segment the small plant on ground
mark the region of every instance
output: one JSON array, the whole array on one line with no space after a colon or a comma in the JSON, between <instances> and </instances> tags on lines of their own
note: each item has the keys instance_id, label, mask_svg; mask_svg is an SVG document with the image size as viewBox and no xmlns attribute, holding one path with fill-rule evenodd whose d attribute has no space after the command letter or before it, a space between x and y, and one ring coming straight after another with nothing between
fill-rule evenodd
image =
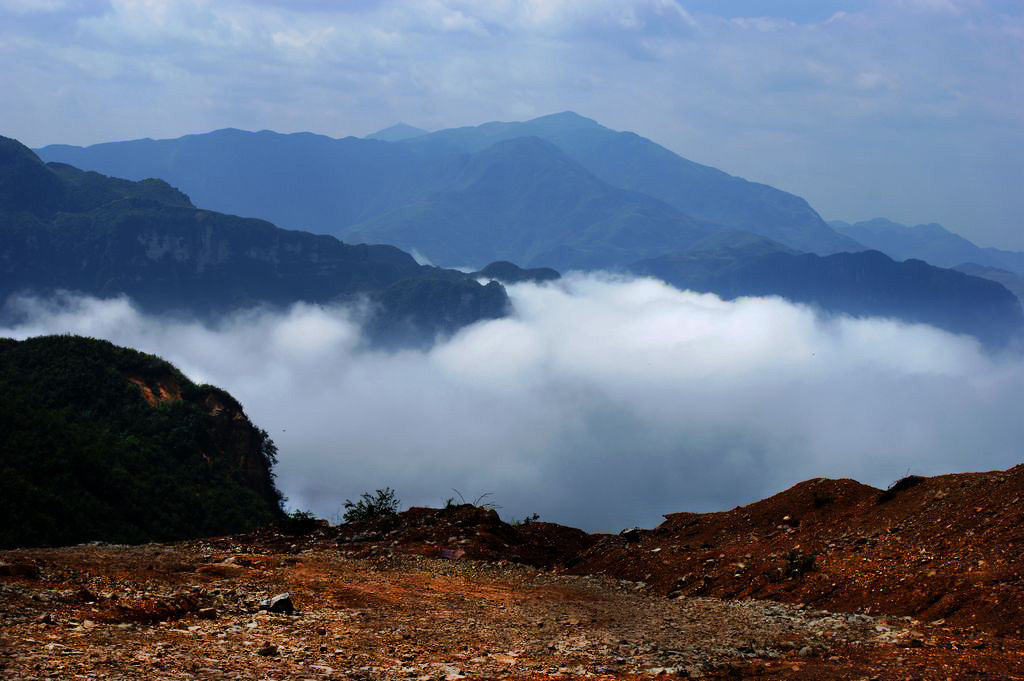
<instances>
[{"instance_id":1,"label":"small plant on ground","mask_svg":"<svg viewBox=\"0 0 1024 681\"><path fill-rule=\"evenodd\" d=\"M523 520L516 521L512 524L519 525L527 525L538 522L540 519L539 513L534 513L527 516L522 519Z\"/></svg>"},{"instance_id":2,"label":"small plant on ground","mask_svg":"<svg viewBox=\"0 0 1024 681\"><path fill-rule=\"evenodd\" d=\"M400 502L395 495L395 491L389 487L384 488L376 490L374 495L364 492L358 501L354 502L347 499L344 503L345 512L343 516L344 522L350 523L377 519L397 514Z\"/></svg>"},{"instance_id":3,"label":"small plant on ground","mask_svg":"<svg viewBox=\"0 0 1024 681\"><path fill-rule=\"evenodd\" d=\"M454 492L458 495L460 501L460 505L464 505L468 504L477 508L485 510L498 510L501 506L483 501L494 494L490 491L482 494L475 498L472 502L468 502L458 489L452 488ZM454 498L449 498L445 508L454 507Z\"/></svg>"},{"instance_id":4,"label":"small plant on ground","mask_svg":"<svg viewBox=\"0 0 1024 681\"><path fill-rule=\"evenodd\" d=\"M296 510L278 522L278 527L282 533L294 536L299 536L309 534L320 528L324 523L309 511Z\"/></svg>"}]
</instances>

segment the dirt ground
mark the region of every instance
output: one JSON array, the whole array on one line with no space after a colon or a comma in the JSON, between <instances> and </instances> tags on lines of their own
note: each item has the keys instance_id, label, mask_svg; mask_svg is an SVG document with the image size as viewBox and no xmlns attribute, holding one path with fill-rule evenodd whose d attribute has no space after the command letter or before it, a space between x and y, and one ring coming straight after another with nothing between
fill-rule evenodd
<instances>
[{"instance_id":1,"label":"dirt ground","mask_svg":"<svg viewBox=\"0 0 1024 681\"><path fill-rule=\"evenodd\" d=\"M322 525L269 528L250 535L140 546L93 545L0 551L0 678L213 679L703 678L828 679L1023 679L1021 555L1024 467L1008 471L913 480L889 496L851 481L812 480L758 503L719 514L673 514L659 528L596 536L548 523L506 524L492 511L466 505L443 509L413 509L381 521L333 528ZM294 612L270 612L260 601L287 592Z\"/></svg>"},{"instance_id":2,"label":"dirt ground","mask_svg":"<svg viewBox=\"0 0 1024 681\"><path fill-rule=\"evenodd\" d=\"M369 559L348 557L338 548L320 547L285 553L219 541L133 547L96 546L5 552L0 557L16 575L0 577L0 677L5 679L70 678L387 679L524 678L648 678L652 676L702 678L1024 678L1024 649L1016 639L981 636L899 617L833 613L763 601L689 597L669 599L636 582L564 574L513 564L430 558L384 551ZM288 591L295 613L260 612L260 600Z\"/></svg>"}]
</instances>

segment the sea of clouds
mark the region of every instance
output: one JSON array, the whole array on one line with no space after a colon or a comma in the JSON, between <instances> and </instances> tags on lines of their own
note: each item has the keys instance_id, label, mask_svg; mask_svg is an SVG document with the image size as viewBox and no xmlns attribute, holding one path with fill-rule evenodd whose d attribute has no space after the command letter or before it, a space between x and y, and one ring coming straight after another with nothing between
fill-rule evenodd
<instances>
[{"instance_id":1,"label":"sea of clouds","mask_svg":"<svg viewBox=\"0 0 1024 681\"><path fill-rule=\"evenodd\" d=\"M46 299L22 297L7 301L8 310L22 321L0 329L0 336L23 338L42 334L73 333L106 339L168 358L194 380L222 386L239 399L254 422L269 431L279 447L278 481L292 508L308 509L323 517L336 517L344 500L386 485L395 488L404 505L440 505L458 489L469 501L485 492L507 520L537 513L544 519L602 531L657 524L665 512L719 510L754 501L811 477L851 477L881 487L908 473L927 474L1005 468L1020 463L1024 440L1024 359L986 354L975 341L928 327L878 319L824 318L808 308L774 298L726 300L678 290L653 280L574 274L554 284L508 286L515 312L507 318L479 323L425 350L379 351L364 348L355 318L346 308L298 304L285 311L251 310L213 324L143 314L126 298L100 299L70 295Z\"/></svg>"}]
</instances>

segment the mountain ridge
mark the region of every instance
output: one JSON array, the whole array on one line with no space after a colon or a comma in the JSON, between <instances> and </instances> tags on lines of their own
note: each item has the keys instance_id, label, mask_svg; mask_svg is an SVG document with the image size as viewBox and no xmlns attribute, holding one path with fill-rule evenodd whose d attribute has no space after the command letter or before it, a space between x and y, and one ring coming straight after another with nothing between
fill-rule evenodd
<instances>
[{"instance_id":1,"label":"mountain ridge","mask_svg":"<svg viewBox=\"0 0 1024 681\"><path fill-rule=\"evenodd\" d=\"M509 139L540 136L606 185L607 198L626 197L617 211L626 214L637 193L677 210L676 221L761 233L799 249L828 253L859 248L855 242L833 231L802 198L689 161L658 145L631 133L617 133L579 115L562 112L520 123L486 123L480 126L443 130L393 142L368 139L216 131L202 135L152 142L126 142L88 147L48 146L38 151L45 158L132 179L159 177L185 189L201 207L264 218L286 227L300 227L347 238L364 231L368 222L378 227L386 214L412 215L439 193L451 195L465 159ZM441 261L419 244L406 244L445 265L481 265L495 259L524 260L515 253L479 253L473 261ZM452 213L449 207L437 206L430 209L448 215L445 221L466 220L459 228L468 232L474 225L469 215ZM498 217L510 224L529 230L529 215L510 211ZM615 246L606 255L591 257L595 261L615 260ZM630 218L644 231L644 216ZM563 266L567 263L538 263L532 264ZM679 245L670 243L663 250L671 250ZM646 164L655 168L638 172Z\"/></svg>"},{"instance_id":2,"label":"mountain ridge","mask_svg":"<svg viewBox=\"0 0 1024 681\"><path fill-rule=\"evenodd\" d=\"M187 311L204 316L261 304L286 305L300 301L316 303L370 301L366 330L371 338L387 343L424 342L481 319L505 315L509 302L503 288L496 281L484 286L460 272L417 264L411 255L391 246L349 245L329 236L281 229L268 222L195 208L185 195L159 180L132 181L115 179L62 164L45 165L15 140L0 139L0 191L4 238L0 245L0 298L20 291L49 292L65 288L95 295L127 294L144 308L159 311ZM13 179L26 174L34 181L35 194L11 190Z\"/></svg>"},{"instance_id":3,"label":"mountain ridge","mask_svg":"<svg viewBox=\"0 0 1024 681\"><path fill-rule=\"evenodd\" d=\"M978 246L969 240L948 230L939 223L931 223L908 226L883 218L874 219L853 223L838 221L829 222L834 228L869 247L886 253L895 259L904 260L910 258L920 259L941 267L955 268L966 263L973 263L1012 271L1018 275L1024 275L1024 252Z\"/></svg>"},{"instance_id":4,"label":"mountain ridge","mask_svg":"<svg viewBox=\"0 0 1024 681\"><path fill-rule=\"evenodd\" d=\"M1024 335L1024 311L1018 298L1001 283L955 270L937 267L916 259L898 262L879 251L865 251L824 256L796 252L763 240L746 238L734 246L727 242L718 247L702 250L699 243L694 249L636 262L627 269L634 274L656 277L676 287L715 294L727 299L748 296L777 295L794 302L813 305L826 312L858 316L887 317L915 323L924 323L952 332L972 335L991 347L1000 348L1019 343Z\"/></svg>"}]
</instances>

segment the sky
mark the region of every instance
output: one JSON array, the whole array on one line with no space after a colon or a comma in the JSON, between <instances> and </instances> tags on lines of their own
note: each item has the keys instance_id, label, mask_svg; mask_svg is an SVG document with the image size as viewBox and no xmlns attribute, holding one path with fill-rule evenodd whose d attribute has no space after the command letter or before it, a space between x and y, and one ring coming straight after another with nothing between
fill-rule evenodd
<instances>
[{"instance_id":1,"label":"sky","mask_svg":"<svg viewBox=\"0 0 1024 681\"><path fill-rule=\"evenodd\" d=\"M0 132L36 147L54 143L84 144L143 137L163 138L227 127L317 132L334 136L363 135L401 120L430 130L496 120L519 120L565 110L576 111L615 129L636 131L693 160L802 195L827 219L856 220L882 216L908 224L939 222L982 245L1024 250L1024 3L1017 0L496 0L251 0L0 0Z\"/></svg>"},{"instance_id":2,"label":"sky","mask_svg":"<svg viewBox=\"0 0 1024 681\"><path fill-rule=\"evenodd\" d=\"M468 501L487 493L507 521L531 515L591 530L614 532L633 525L652 527L671 511L721 511L764 498L811 477L850 477L883 489L900 477L1010 468L1019 463L1024 433L1024 356L986 354L973 339L922 326L877 319L821 318L807 308L775 298L725 300L675 289L655 280L573 275L553 284L509 286L514 312L510 317L478 323L426 350L387 352L360 349L360 329L347 309L299 304L281 313L252 310L210 324L143 315L126 298L20 298L7 304L21 322L0 330L0 338L71 332L105 339L165 357L196 381L222 386L240 400L253 422L269 431L279 448L278 482L291 507L336 520L345 500L388 485L395 489L403 505L440 506L458 490Z\"/></svg>"}]
</instances>

